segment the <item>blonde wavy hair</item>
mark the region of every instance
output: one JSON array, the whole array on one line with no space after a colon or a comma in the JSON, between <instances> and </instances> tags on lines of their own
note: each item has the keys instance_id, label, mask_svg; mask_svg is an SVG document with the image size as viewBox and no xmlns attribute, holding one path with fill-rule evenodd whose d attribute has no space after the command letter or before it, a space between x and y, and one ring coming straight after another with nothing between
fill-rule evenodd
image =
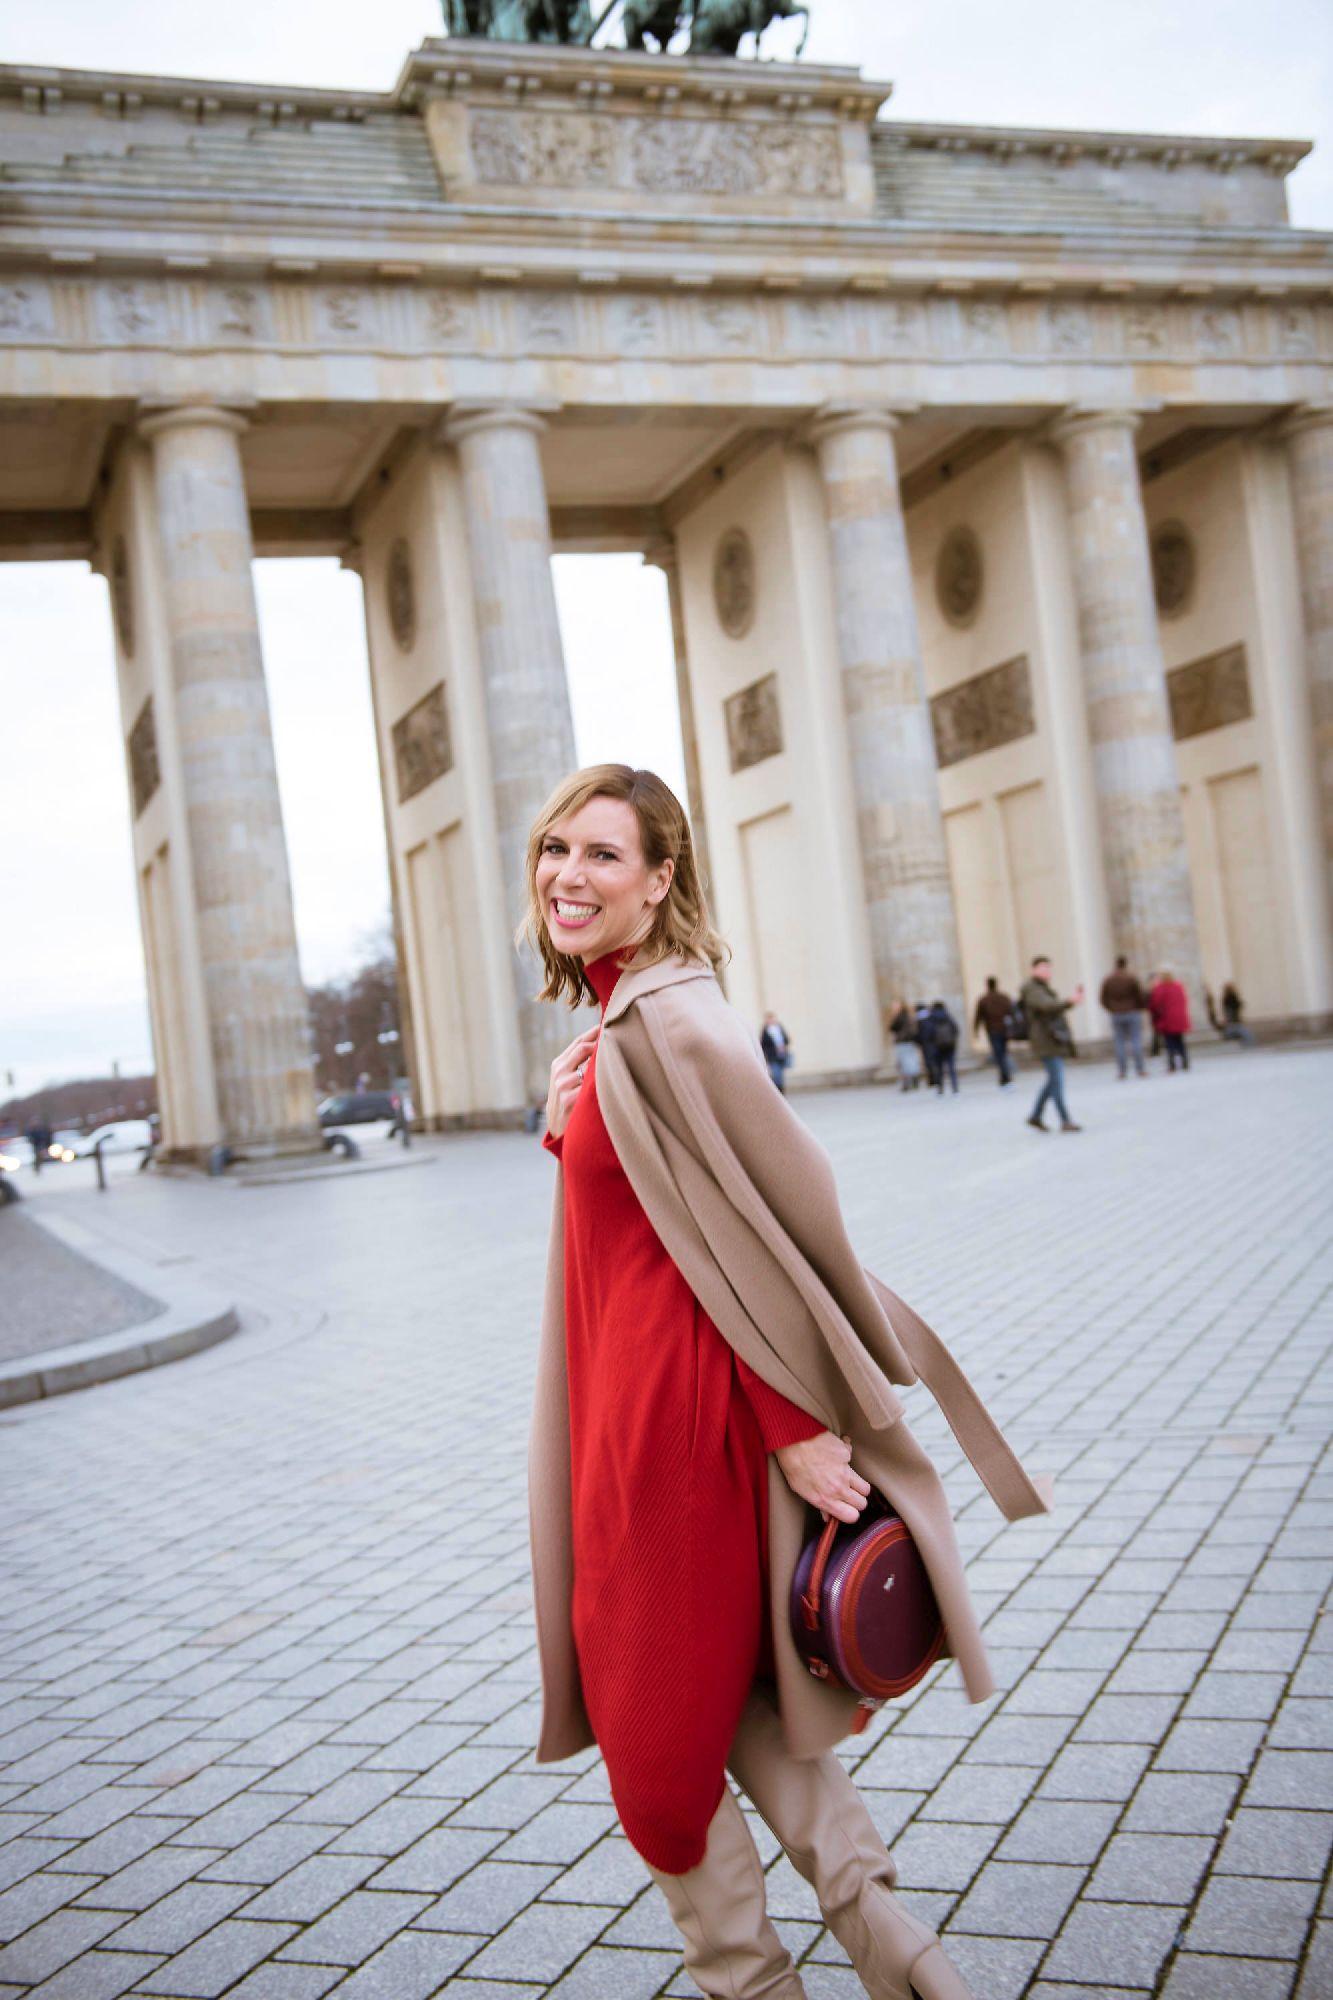
<instances>
[{"instance_id":1,"label":"blonde wavy hair","mask_svg":"<svg viewBox=\"0 0 1333 2000\"><path fill-rule=\"evenodd\" d=\"M633 954L640 964L654 964L674 953L707 960L715 970L731 956L730 948L710 922L687 817L675 794L655 772L607 762L584 768L565 778L548 797L531 828L526 855L527 912L515 933L516 947L530 942L544 964L547 979L537 998L553 1001L565 998L570 1007L598 999L579 958L555 950L537 892L537 869L545 837L554 824L575 814L592 798L602 796L626 801L635 812L644 860L651 871L670 858L675 867L667 894L655 908L653 925Z\"/></svg>"}]
</instances>

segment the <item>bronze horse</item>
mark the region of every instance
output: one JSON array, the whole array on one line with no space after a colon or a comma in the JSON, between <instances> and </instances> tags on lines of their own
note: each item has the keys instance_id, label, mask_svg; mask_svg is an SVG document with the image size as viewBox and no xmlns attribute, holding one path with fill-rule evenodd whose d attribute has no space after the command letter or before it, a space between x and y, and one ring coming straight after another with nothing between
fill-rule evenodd
<instances>
[{"instance_id":1,"label":"bronze horse","mask_svg":"<svg viewBox=\"0 0 1333 2000\"><path fill-rule=\"evenodd\" d=\"M756 56L763 33L776 20L801 17L804 24L796 55L803 53L809 30L809 7L794 0L696 0L692 25L690 53L736 56L741 39L748 33L754 34Z\"/></svg>"}]
</instances>

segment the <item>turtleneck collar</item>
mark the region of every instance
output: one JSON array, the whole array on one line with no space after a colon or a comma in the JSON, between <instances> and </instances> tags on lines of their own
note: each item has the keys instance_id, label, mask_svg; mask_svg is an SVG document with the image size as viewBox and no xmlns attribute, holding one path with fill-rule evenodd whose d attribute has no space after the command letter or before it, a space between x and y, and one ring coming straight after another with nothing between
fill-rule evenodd
<instances>
[{"instance_id":1,"label":"turtleneck collar","mask_svg":"<svg viewBox=\"0 0 1333 2000\"><path fill-rule=\"evenodd\" d=\"M584 971L597 996L603 1016L613 991L621 975L622 968L619 962L622 958L632 958L636 947L620 946L585 964Z\"/></svg>"}]
</instances>

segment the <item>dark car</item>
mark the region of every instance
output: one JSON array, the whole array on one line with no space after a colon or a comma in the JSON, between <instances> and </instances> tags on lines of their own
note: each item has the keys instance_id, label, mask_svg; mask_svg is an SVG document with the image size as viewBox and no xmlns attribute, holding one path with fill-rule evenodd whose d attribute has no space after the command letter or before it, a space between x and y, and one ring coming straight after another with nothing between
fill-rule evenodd
<instances>
[{"instance_id":1,"label":"dark car","mask_svg":"<svg viewBox=\"0 0 1333 2000\"><path fill-rule=\"evenodd\" d=\"M402 1121L401 1100L395 1093L367 1091L343 1093L323 1099L318 1108L318 1117L326 1137L336 1133L344 1133L358 1141L392 1137L399 1129Z\"/></svg>"}]
</instances>

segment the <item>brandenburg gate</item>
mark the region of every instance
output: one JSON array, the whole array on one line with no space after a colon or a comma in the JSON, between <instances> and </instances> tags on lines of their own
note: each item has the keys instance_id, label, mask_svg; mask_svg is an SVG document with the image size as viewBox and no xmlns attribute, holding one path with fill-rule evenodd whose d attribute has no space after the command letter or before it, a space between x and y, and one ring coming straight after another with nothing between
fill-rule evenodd
<instances>
[{"instance_id":1,"label":"brandenburg gate","mask_svg":"<svg viewBox=\"0 0 1333 2000\"><path fill-rule=\"evenodd\" d=\"M362 578L391 870L421 1115L433 1124L512 1116L545 1096L548 1061L574 1030L566 1013L534 1004L535 968L514 951L527 826L575 754L550 565L552 551L639 551L669 579L689 791L717 920L736 948L727 990L749 1017L779 1007L809 1076L869 1076L883 1063L885 1011L899 995L965 1007L990 971L1013 983L1038 949L1093 993L1118 950L1143 974L1169 963L1200 993L1234 979L1257 1022L1328 1021L1333 1009L1333 267L1330 238L1290 227L1282 182L1306 150L1299 142L925 125L877 120L888 89L844 68L439 38L413 53L387 95L14 67L0 74L0 551L10 559L87 558L108 582L165 1145L181 1157L303 1146L315 1136L311 1065L251 570L254 555L336 554Z\"/></svg>"}]
</instances>

